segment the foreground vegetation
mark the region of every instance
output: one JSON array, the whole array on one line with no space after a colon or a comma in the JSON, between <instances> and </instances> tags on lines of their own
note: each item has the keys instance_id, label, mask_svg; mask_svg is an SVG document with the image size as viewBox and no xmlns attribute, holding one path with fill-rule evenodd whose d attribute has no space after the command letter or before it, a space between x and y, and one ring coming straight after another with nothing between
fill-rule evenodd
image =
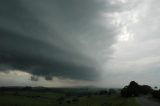
<instances>
[{"instance_id":1,"label":"foreground vegetation","mask_svg":"<svg viewBox=\"0 0 160 106\"><path fill-rule=\"evenodd\" d=\"M0 106L138 106L135 100L135 98L123 98L118 95L119 94L109 95L89 95L73 96L69 96L63 93L46 92L40 93L42 92L25 91L21 91L19 92L6 92L0 93Z\"/></svg>"}]
</instances>

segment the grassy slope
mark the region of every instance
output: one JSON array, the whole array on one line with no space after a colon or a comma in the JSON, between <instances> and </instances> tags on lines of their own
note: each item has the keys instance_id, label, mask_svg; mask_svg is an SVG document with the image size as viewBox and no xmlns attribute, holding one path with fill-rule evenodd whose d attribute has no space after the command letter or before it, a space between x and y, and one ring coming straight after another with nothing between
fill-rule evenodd
<instances>
[{"instance_id":1,"label":"grassy slope","mask_svg":"<svg viewBox=\"0 0 160 106\"><path fill-rule=\"evenodd\" d=\"M130 98L123 98L119 96L112 96L108 98L107 98L106 102L107 100L106 104L109 104L106 106L139 106L136 101L134 97Z\"/></svg>"},{"instance_id":2,"label":"grassy slope","mask_svg":"<svg viewBox=\"0 0 160 106\"><path fill-rule=\"evenodd\" d=\"M88 97L86 96L77 98L80 100L76 102L71 102L71 104L69 104L65 101L71 100L70 101L75 97L66 97L63 94L49 93L44 93L26 92L22 92L24 93L20 93L20 96L16 96L12 94L0 94L0 106L138 106L134 98L124 99L126 98L121 98L121 97L116 95L112 96L94 96ZM65 98L65 100L61 103L63 104L59 104L56 99L62 96L64 96ZM37 98L33 98L33 96L41 96Z\"/></svg>"}]
</instances>

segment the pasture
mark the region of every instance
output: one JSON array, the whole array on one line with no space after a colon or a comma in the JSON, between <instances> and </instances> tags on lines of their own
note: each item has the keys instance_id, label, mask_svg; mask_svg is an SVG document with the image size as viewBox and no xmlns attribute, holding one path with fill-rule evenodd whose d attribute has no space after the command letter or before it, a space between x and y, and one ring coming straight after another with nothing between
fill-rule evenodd
<instances>
[{"instance_id":1,"label":"pasture","mask_svg":"<svg viewBox=\"0 0 160 106\"><path fill-rule=\"evenodd\" d=\"M87 95L66 95L65 93L47 92L43 92L27 91L23 91L17 92L9 91L7 92L1 92L0 95L0 106L138 106L136 102L135 98L123 98L118 95L119 94L109 95L101 95L97 94Z\"/></svg>"}]
</instances>

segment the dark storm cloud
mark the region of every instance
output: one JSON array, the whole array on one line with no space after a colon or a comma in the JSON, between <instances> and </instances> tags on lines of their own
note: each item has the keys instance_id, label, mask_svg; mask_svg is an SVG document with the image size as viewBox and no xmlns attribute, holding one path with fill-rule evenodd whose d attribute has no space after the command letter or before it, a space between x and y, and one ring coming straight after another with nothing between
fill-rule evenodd
<instances>
[{"instance_id":1,"label":"dark storm cloud","mask_svg":"<svg viewBox=\"0 0 160 106\"><path fill-rule=\"evenodd\" d=\"M88 71L93 70L92 72L94 72L94 70L85 66L78 66L71 62L72 61L68 62L63 61L63 59L58 60L57 57L66 56L70 56L68 57L73 58L74 54L70 53L68 53L65 51L50 45L46 44L45 43L38 40L33 39L25 37L18 35L15 33L10 31L4 30L1 29L0 31L3 36L0 36L1 41L0 44L0 49L1 47L0 53L1 51L0 58L0 62L4 64L8 64L12 67L14 67L11 69L18 69L26 71L31 73L35 75L46 76L46 79L52 79L48 77L51 76L59 76L73 78L75 78L82 79L80 78L87 79L94 76ZM77 58L78 60L79 56L77 53L75 58ZM49 55L47 56L43 55L45 54ZM85 75L85 76L82 75L86 74Z\"/></svg>"},{"instance_id":2,"label":"dark storm cloud","mask_svg":"<svg viewBox=\"0 0 160 106\"><path fill-rule=\"evenodd\" d=\"M96 64L96 60L98 51L100 51L104 41L106 45L106 50L111 51L107 48L109 48L113 42L113 39L115 34L109 26L106 29L101 23L101 13L105 12L107 4L103 1L87 0L44 0L7 0L1 0L0 3L0 68L1 72L2 71L18 69L32 74L34 76L43 76L47 80L51 80L53 76L60 77L83 80L92 80L98 78L98 65ZM31 80L39 80L34 77L32 77ZM111 9L108 5L108 11L111 11ZM96 58L92 58L95 56Z\"/></svg>"},{"instance_id":3,"label":"dark storm cloud","mask_svg":"<svg viewBox=\"0 0 160 106\"><path fill-rule=\"evenodd\" d=\"M37 76L31 76L31 79L29 80L34 81L38 81L39 80Z\"/></svg>"}]
</instances>

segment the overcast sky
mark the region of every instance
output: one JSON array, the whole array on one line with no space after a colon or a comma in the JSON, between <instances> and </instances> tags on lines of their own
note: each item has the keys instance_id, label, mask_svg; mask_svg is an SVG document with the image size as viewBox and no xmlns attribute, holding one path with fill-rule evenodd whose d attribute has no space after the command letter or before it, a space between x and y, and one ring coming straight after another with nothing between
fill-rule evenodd
<instances>
[{"instance_id":1,"label":"overcast sky","mask_svg":"<svg viewBox=\"0 0 160 106\"><path fill-rule=\"evenodd\" d=\"M159 86L160 77L160 49L160 29L159 31L160 23L160 7L159 9L160 2L157 0L0 0L0 86L24 86L28 85L33 86L47 86L52 87L75 86L91 86L89 85L104 87L122 87L126 85L131 81L134 80L141 84L148 84L152 86Z\"/></svg>"}]
</instances>

